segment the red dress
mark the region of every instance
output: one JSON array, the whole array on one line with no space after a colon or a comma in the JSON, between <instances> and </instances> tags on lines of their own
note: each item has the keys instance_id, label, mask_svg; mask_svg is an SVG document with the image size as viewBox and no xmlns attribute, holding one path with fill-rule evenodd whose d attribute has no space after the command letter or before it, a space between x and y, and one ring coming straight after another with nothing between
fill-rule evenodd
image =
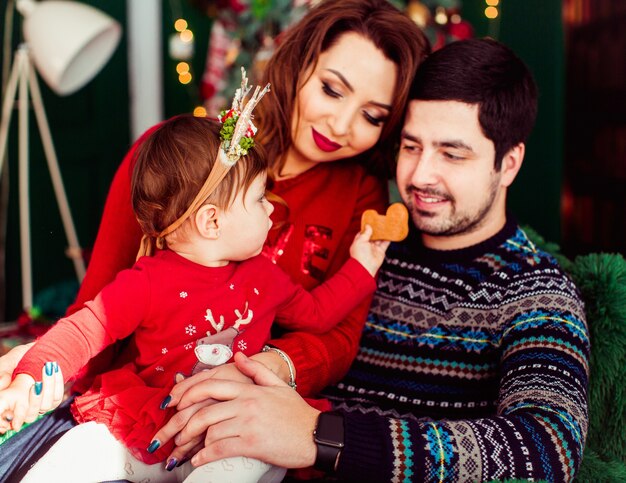
<instances>
[{"instance_id":1,"label":"red dress","mask_svg":"<svg viewBox=\"0 0 626 483\"><path fill-rule=\"evenodd\" d=\"M269 337L270 328L274 320L288 329L324 332L346 315L352 307L375 290L375 279L357 262L351 258L336 275L309 293L275 265L262 256L216 268L203 267L168 250L162 250L153 257L142 257L131 269L123 271L80 311L57 322L22 359L14 373L28 373L36 379L46 361L57 360L67 381L92 357L114 341L133 335L133 359L124 366L98 376L90 389L73 403L72 412L78 422L94 421L106 424L114 436L125 444L138 459L150 464L165 460L174 447L172 441L151 455L146 449L157 430L173 415L174 409L162 410L158 406L172 388L176 372L187 374L228 361L232 352L241 351L248 355L258 353ZM207 359L206 348L218 351Z\"/></svg>"},{"instance_id":2,"label":"red dress","mask_svg":"<svg viewBox=\"0 0 626 483\"><path fill-rule=\"evenodd\" d=\"M371 208L383 213L387 205L387 181L370 176L362 166L346 161L322 163L296 177L276 182L272 190L286 202L289 208L288 223L269 237L270 250L266 252L297 282L310 289L339 269L349 256L349 247L355 235L360 229L360 218L363 211ZM146 132L133 146L119 167L112 183L87 272L74 305L68 309L68 314L78 310L84 302L91 299L122 270L132 266L141 237L141 232L132 211L130 199L130 180L135 149L157 126ZM322 335L295 331L286 333L279 339L272 340L272 344L284 350L293 360L298 376L298 391L303 395L315 395L325 386L340 379L347 371L356 354L361 333L370 303L369 299L363 302L332 330ZM91 363L89 373L94 374L111 368L111 356L106 354ZM89 387L91 377L87 377L73 388L79 392ZM278 206L272 219L278 221L284 213Z\"/></svg>"}]
</instances>

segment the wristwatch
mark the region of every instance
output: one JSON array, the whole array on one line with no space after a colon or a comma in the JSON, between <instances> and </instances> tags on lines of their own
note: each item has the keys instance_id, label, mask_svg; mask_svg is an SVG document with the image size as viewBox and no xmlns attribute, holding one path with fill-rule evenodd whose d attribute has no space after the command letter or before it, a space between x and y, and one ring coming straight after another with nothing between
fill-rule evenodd
<instances>
[{"instance_id":1,"label":"wristwatch","mask_svg":"<svg viewBox=\"0 0 626 483\"><path fill-rule=\"evenodd\" d=\"M317 447L317 453L314 468L328 473L332 473L336 470L340 454L344 446L344 417L342 413L336 412L321 412L318 418L316 428L313 434L315 443Z\"/></svg>"}]
</instances>

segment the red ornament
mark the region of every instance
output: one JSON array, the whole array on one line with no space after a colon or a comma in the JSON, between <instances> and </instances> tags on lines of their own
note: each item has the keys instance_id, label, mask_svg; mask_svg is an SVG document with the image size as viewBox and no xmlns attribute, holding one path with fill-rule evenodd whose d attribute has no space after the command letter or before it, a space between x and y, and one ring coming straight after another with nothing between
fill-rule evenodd
<instances>
[{"instance_id":1,"label":"red ornament","mask_svg":"<svg viewBox=\"0 0 626 483\"><path fill-rule=\"evenodd\" d=\"M445 45L446 45L446 37L444 33L438 30L437 30L435 34L435 41L434 41L432 46L432 50L435 51L441 48Z\"/></svg>"},{"instance_id":2,"label":"red ornament","mask_svg":"<svg viewBox=\"0 0 626 483\"><path fill-rule=\"evenodd\" d=\"M473 28L471 24L464 20L462 20L456 23L450 23L449 28L449 35L456 40L462 40L472 38L474 34Z\"/></svg>"},{"instance_id":3,"label":"red ornament","mask_svg":"<svg viewBox=\"0 0 626 483\"><path fill-rule=\"evenodd\" d=\"M230 0L230 8L235 14L239 14L246 10L248 7L248 5L239 1L240 0Z\"/></svg>"},{"instance_id":4,"label":"red ornament","mask_svg":"<svg viewBox=\"0 0 626 483\"><path fill-rule=\"evenodd\" d=\"M214 85L210 82L203 81L200 88L201 90L201 95L202 99L208 99L212 98L215 94L216 93L216 89Z\"/></svg>"}]
</instances>

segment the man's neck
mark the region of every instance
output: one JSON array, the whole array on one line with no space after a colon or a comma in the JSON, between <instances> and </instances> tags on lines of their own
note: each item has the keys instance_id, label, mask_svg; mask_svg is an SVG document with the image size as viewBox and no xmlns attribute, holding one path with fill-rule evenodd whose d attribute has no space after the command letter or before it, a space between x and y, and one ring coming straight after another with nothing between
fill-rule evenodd
<instances>
[{"instance_id":1,"label":"man's neck","mask_svg":"<svg viewBox=\"0 0 626 483\"><path fill-rule=\"evenodd\" d=\"M467 248L483 242L494 236L502 230L506 223L506 214L503 212L501 216L495 217L469 231L455 235L445 236L437 236L425 234L421 235L423 245L427 248L435 250L457 250Z\"/></svg>"}]
</instances>

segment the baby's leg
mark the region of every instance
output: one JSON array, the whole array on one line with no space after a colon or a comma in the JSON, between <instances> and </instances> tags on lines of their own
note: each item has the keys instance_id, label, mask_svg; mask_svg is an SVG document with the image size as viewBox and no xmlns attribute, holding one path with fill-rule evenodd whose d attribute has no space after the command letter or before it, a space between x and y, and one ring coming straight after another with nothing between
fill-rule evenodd
<instances>
[{"instance_id":1,"label":"baby's leg","mask_svg":"<svg viewBox=\"0 0 626 483\"><path fill-rule=\"evenodd\" d=\"M182 481L183 477L179 477L180 471L169 472L164 469L165 463L148 465L138 460L118 441L113 437L105 425L93 422L88 422L75 427L62 436L40 460L31 468L21 483L39 483L43 481L52 482L83 483L87 481L126 480L133 482L177 482Z\"/></svg>"},{"instance_id":2,"label":"baby's leg","mask_svg":"<svg viewBox=\"0 0 626 483\"><path fill-rule=\"evenodd\" d=\"M277 483L282 481L286 473L286 469L268 464L258 460L244 457L232 457L206 464L199 467L192 471L183 483L205 483L209 482L232 483ZM185 465L189 470L189 462Z\"/></svg>"}]
</instances>

